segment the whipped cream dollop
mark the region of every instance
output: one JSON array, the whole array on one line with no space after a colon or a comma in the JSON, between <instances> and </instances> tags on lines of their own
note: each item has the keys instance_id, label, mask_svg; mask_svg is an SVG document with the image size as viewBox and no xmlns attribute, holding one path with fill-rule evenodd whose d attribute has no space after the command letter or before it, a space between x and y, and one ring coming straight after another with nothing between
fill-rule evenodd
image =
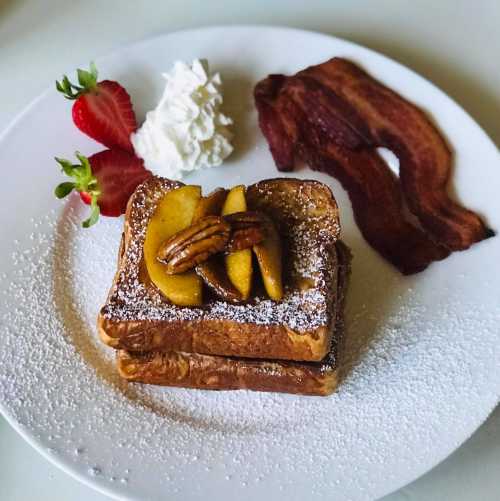
<instances>
[{"instance_id":1,"label":"whipped cream dollop","mask_svg":"<svg viewBox=\"0 0 500 501\"><path fill-rule=\"evenodd\" d=\"M147 113L145 122L139 130L130 137L137 155L145 160L145 166L155 174L174 179L180 179L187 173L205 167L219 166L229 156L233 149L230 142L232 135L228 127L233 123L231 119L222 113L220 109L223 99L221 88L222 82L219 73L210 74L207 60L194 60L191 65L176 61L171 72L162 74L166 82L163 96L155 109Z\"/></svg>"}]
</instances>

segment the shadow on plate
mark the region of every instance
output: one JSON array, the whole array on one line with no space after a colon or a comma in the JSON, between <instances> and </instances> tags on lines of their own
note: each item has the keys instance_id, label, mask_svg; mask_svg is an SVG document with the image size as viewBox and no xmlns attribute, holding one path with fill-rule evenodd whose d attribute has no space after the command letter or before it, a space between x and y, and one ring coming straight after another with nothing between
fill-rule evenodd
<instances>
[{"instance_id":1,"label":"shadow on plate","mask_svg":"<svg viewBox=\"0 0 500 501\"><path fill-rule=\"evenodd\" d=\"M384 332L382 328L390 314L397 308L401 297L407 289L407 281L412 279L403 276L379 257L366 243L359 234L346 228L343 237L344 241L350 246L353 255L351 279L348 290L345 307L345 329L340 361L340 369L339 373L340 385L362 361L371 346Z\"/></svg>"},{"instance_id":2,"label":"shadow on plate","mask_svg":"<svg viewBox=\"0 0 500 501\"><path fill-rule=\"evenodd\" d=\"M94 369L100 380L138 405L161 417L199 429L215 432L227 431L227 426L222 421L214 420L210 421L191 416L175 407L174 398L161 402L156 401L153 395L147 395L142 392L139 384L127 382L120 377L115 366L114 357L110 359L102 350L113 350L100 344L95 325L89 325L78 310L72 275L68 270L74 270L75 266L72 258L72 233L74 229L71 217L80 203L78 197L71 197L67 204L57 225L55 248L59 250L54 256L53 288L54 292L54 303L66 328L65 332L80 355L87 364ZM258 430L243 426L238 428L236 423L232 423L231 428L239 433L253 433Z\"/></svg>"},{"instance_id":3,"label":"shadow on plate","mask_svg":"<svg viewBox=\"0 0 500 501\"><path fill-rule=\"evenodd\" d=\"M233 119L234 123L232 130L237 132L234 136L232 142L234 150L228 159L230 163L239 161L249 151L255 147L260 136L260 132L257 126L256 128L257 116L253 98L253 89L256 82L247 74L239 72L235 72L234 68L217 67L213 69L220 72L223 78L224 102L222 106L223 112Z\"/></svg>"},{"instance_id":4,"label":"shadow on plate","mask_svg":"<svg viewBox=\"0 0 500 501\"><path fill-rule=\"evenodd\" d=\"M115 367L114 358L109 356L106 352L112 353L112 349L103 346L97 335L95 325L90 325L79 310L72 274L67 271L76 269L73 253L75 228L72 222L75 212L80 205L79 197L71 197L68 202L58 222L55 245L58 251L54 258L54 303L66 327L66 333L82 358L97 374L101 381L123 395L127 399L160 417L198 429L214 432L226 432L230 430L239 434L272 433L274 429L281 428L285 423L279 422L270 424L257 420L253 423L240 423L230 417L226 420L214 417L194 416L176 402L175 392L184 390L156 388L159 392L168 391L160 401L155 396L156 390L146 389L140 384L129 383L120 378ZM346 229L345 237L354 254L352 277L346 304L346 320L347 330L341 374L341 379L348 377L350 372L361 360L370 347L376 333L383 332L378 328L392 308L397 295L401 290L401 277L381 261L357 234L355 230ZM209 401L216 392L196 390L201 393ZM283 396L282 404L285 413L289 396ZM287 421L286 426L293 428L294 424Z\"/></svg>"}]
</instances>

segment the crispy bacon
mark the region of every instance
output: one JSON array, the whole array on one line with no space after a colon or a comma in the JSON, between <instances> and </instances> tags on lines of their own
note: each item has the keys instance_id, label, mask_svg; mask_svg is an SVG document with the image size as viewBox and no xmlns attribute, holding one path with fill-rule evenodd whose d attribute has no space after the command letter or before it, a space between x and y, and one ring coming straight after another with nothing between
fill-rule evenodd
<instances>
[{"instance_id":1,"label":"crispy bacon","mask_svg":"<svg viewBox=\"0 0 500 501\"><path fill-rule=\"evenodd\" d=\"M453 251L465 249L491 235L489 231L477 214L459 205L450 199L446 189L451 173L452 155L443 137L422 110L407 101L399 95L376 80L350 61L340 58L334 58L326 63L310 67L298 73L297 77L310 79L314 81L327 92L335 93L348 104L354 107L360 115L363 126L359 127L359 121L351 123L353 127L375 145L385 147L393 151L400 160L400 177L402 190L410 211L417 216L424 229L435 239Z\"/></svg>"},{"instance_id":2,"label":"crispy bacon","mask_svg":"<svg viewBox=\"0 0 500 501\"><path fill-rule=\"evenodd\" d=\"M404 214L403 201L398 179L375 150L366 148L354 150L341 146L329 139L329 135L318 128L313 126L306 116L299 116L300 111L295 110L302 140L299 147L301 156L313 170L322 171L338 179L348 194L352 205L356 222L364 237L370 245L404 274L411 274L419 272L426 268L431 262L445 258L450 254L449 250L433 241L419 228L407 220ZM294 108L290 105L289 112Z\"/></svg>"},{"instance_id":3,"label":"crispy bacon","mask_svg":"<svg viewBox=\"0 0 500 501\"><path fill-rule=\"evenodd\" d=\"M312 169L326 172L337 178L349 194L357 224L365 238L380 254L405 274L421 271L433 261L445 258L451 251L465 249L473 243L493 235L477 215L453 202L448 196L446 190L451 168L451 154L442 137L423 112L346 60L335 58L323 64L308 68L291 77L272 75L258 84L255 89L255 100L259 115L259 124L269 144L274 160L280 170L293 170L296 159L304 160ZM392 150L400 159L400 180L397 179L375 150L378 145ZM404 215L403 198L411 212L417 216L422 228L409 221Z\"/></svg>"},{"instance_id":4,"label":"crispy bacon","mask_svg":"<svg viewBox=\"0 0 500 501\"><path fill-rule=\"evenodd\" d=\"M277 167L280 171L291 171L294 167L295 157L296 137L291 137L288 132L282 116L276 106L279 93L287 78L282 75L269 75L268 77L257 84L254 90L254 96L259 118L259 126L267 141ZM294 122L290 122L290 126L295 126Z\"/></svg>"}]
</instances>

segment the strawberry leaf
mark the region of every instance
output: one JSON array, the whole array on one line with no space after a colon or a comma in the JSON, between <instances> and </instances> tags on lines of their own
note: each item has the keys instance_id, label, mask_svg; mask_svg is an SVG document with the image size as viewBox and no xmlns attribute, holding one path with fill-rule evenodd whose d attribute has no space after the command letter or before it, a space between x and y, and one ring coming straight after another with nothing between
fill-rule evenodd
<instances>
[{"instance_id":1,"label":"strawberry leaf","mask_svg":"<svg viewBox=\"0 0 500 501\"><path fill-rule=\"evenodd\" d=\"M65 93L66 89L64 87L62 83L56 80L56 89L60 92Z\"/></svg>"},{"instance_id":2,"label":"strawberry leaf","mask_svg":"<svg viewBox=\"0 0 500 501\"><path fill-rule=\"evenodd\" d=\"M79 164L73 164L68 160L56 157L55 159L59 164L66 175L74 179L75 188L80 192L83 191L99 195L97 180L93 175L89 159L78 152L74 153L80 162Z\"/></svg>"},{"instance_id":3,"label":"strawberry leaf","mask_svg":"<svg viewBox=\"0 0 500 501\"><path fill-rule=\"evenodd\" d=\"M74 177L75 175L75 167L77 166L72 165L70 161L61 158L55 157L55 160L59 163L62 168L62 170L66 175L70 177Z\"/></svg>"},{"instance_id":4,"label":"strawberry leaf","mask_svg":"<svg viewBox=\"0 0 500 501\"><path fill-rule=\"evenodd\" d=\"M56 81L56 89L64 95L68 99L73 100L78 98L81 94L84 89L81 87L71 84L71 83L66 75L64 75L62 81Z\"/></svg>"},{"instance_id":5,"label":"strawberry leaf","mask_svg":"<svg viewBox=\"0 0 500 501\"><path fill-rule=\"evenodd\" d=\"M97 83L98 73L97 68L94 62L92 60L89 65L91 75Z\"/></svg>"},{"instance_id":6,"label":"strawberry leaf","mask_svg":"<svg viewBox=\"0 0 500 501\"><path fill-rule=\"evenodd\" d=\"M88 193L91 198L91 213L89 218L83 222L83 227L88 228L97 222L100 213L100 209L98 203L98 199L100 192L97 180L93 174L90 162L88 158L78 152L74 153L80 162L79 164L73 164L68 160L60 158L55 158L65 174L74 180L65 182L58 185L54 191L56 198L63 198L69 194L73 189L81 193Z\"/></svg>"},{"instance_id":7,"label":"strawberry leaf","mask_svg":"<svg viewBox=\"0 0 500 501\"><path fill-rule=\"evenodd\" d=\"M54 192L56 197L59 199L61 199L67 196L75 187L75 183L71 182L63 182L56 187Z\"/></svg>"},{"instance_id":8,"label":"strawberry leaf","mask_svg":"<svg viewBox=\"0 0 500 501\"><path fill-rule=\"evenodd\" d=\"M92 176L92 172L90 164L88 158L77 151L76 153L75 151L75 156L77 157L81 164L82 170L82 177L85 179L90 179Z\"/></svg>"},{"instance_id":9,"label":"strawberry leaf","mask_svg":"<svg viewBox=\"0 0 500 501\"><path fill-rule=\"evenodd\" d=\"M84 88L88 90L94 88L97 84L97 70L95 66L92 62L90 66L90 71L83 70L81 69L77 69L77 73L79 85Z\"/></svg>"},{"instance_id":10,"label":"strawberry leaf","mask_svg":"<svg viewBox=\"0 0 500 501\"><path fill-rule=\"evenodd\" d=\"M98 220L100 212L100 209L97 203L97 196L93 194L91 204L91 212L90 217L81 223L84 228L88 228L96 223Z\"/></svg>"},{"instance_id":11,"label":"strawberry leaf","mask_svg":"<svg viewBox=\"0 0 500 501\"><path fill-rule=\"evenodd\" d=\"M62 81L56 81L56 89L64 95L67 99L74 100L78 99L82 95L90 91L94 90L97 85L98 72L95 65L92 61L90 64L90 71L79 69L77 69L78 85L71 83L67 76L63 75Z\"/></svg>"}]
</instances>

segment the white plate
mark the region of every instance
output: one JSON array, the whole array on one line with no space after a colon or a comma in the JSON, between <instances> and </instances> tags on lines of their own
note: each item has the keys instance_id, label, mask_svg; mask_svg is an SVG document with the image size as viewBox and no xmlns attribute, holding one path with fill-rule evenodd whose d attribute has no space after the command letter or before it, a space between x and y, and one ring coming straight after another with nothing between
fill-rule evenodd
<instances>
[{"instance_id":1,"label":"white plate","mask_svg":"<svg viewBox=\"0 0 500 501\"><path fill-rule=\"evenodd\" d=\"M0 268L2 275L0 381L2 411L13 426L40 452L73 476L112 496L127 499L287 499L373 499L393 491L430 469L460 445L482 423L500 396L499 281L500 237L490 239L431 267L423 273L405 279L385 263L366 245L356 228L346 195L333 179L304 169L294 175L319 179L331 185L341 206L344 236L356 256L348 301L350 375L330 399L246 392L206 392L127 385L119 380L113 367L111 350L101 347L95 335L95 317L112 280L122 220L104 219L87 232L76 225L85 211L76 197L64 204L56 201L51 192L61 177L53 156L70 157L76 149L89 154L101 148L73 127L69 104L51 88L31 105L3 135L0 147L0 164L3 170L2 189ZM225 79L227 110L236 120L236 152L226 165L189 178L207 189L249 182L278 175L257 125L251 90L256 82L270 72L291 73L335 55L350 58L397 91L428 110L455 150L454 190L460 201L486 215L492 228L500 229L500 164L497 149L479 127L458 105L420 76L381 55L339 39L296 30L261 27L220 27L176 33L136 44L97 61L102 77L120 80L130 92L140 119L156 102L162 89L161 71L168 69L175 60L207 57Z\"/></svg>"}]
</instances>

